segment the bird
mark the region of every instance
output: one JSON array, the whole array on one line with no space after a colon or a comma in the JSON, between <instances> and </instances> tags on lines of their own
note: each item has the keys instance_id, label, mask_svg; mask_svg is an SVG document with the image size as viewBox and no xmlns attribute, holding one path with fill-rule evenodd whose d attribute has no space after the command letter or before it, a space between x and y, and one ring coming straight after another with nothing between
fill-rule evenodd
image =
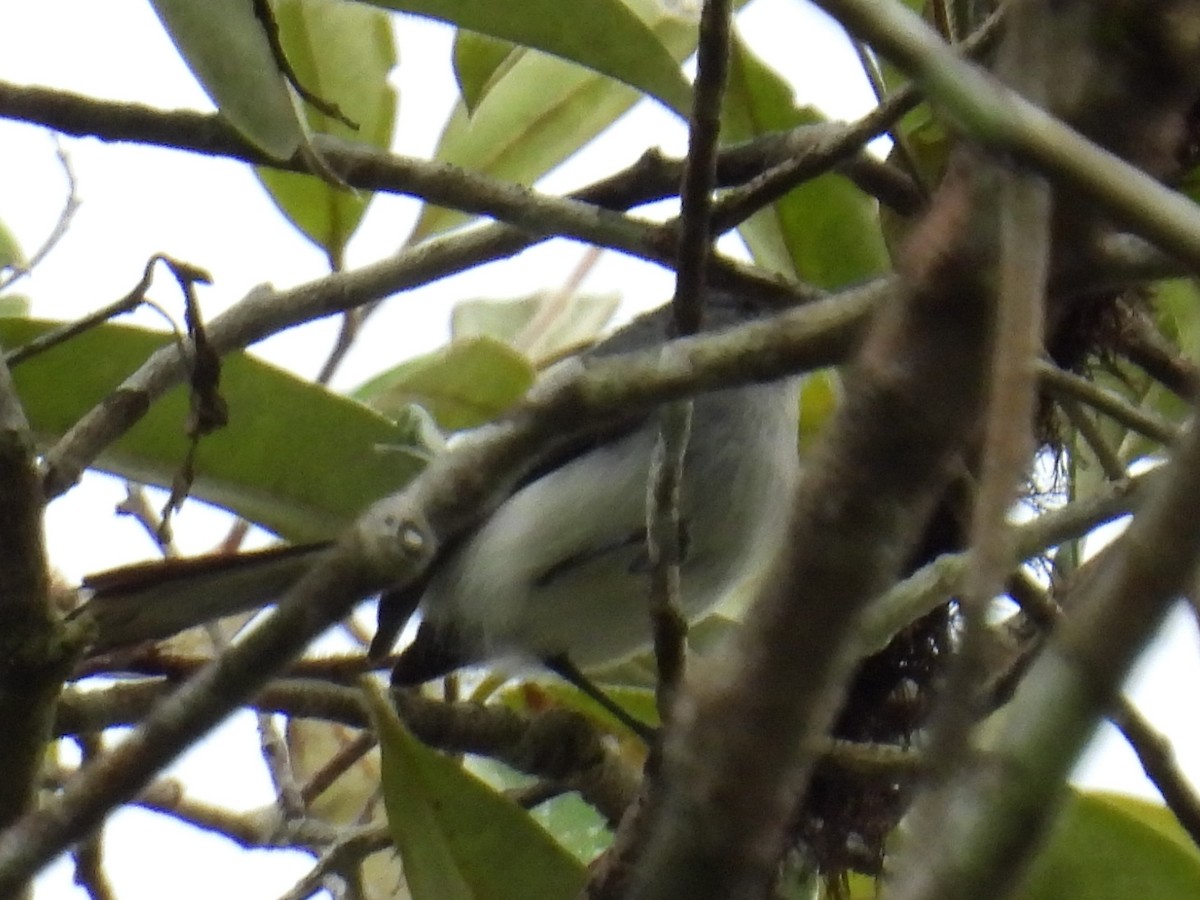
<instances>
[{"instance_id":1,"label":"bird","mask_svg":"<svg viewBox=\"0 0 1200 900\"><path fill-rule=\"evenodd\" d=\"M474 530L449 544L417 583L380 596L378 632L369 652L376 657L387 655L412 614L420 616L414 640L400 650L393 674L393 684L415 685L470 665L542 663L559 672L588 670L629 657L650 644L649 561L646 548L647 488L659 421L652 411L584 436L538 467ZM681 488L680 612L694 622L759 573L782 551L794 488L802 472L798 452L799 378L793 377L699 394L694 399ZM169 634L200 621L267 604L280 595L330 545L322 543L122 567L87 577L82 586L90 598L77 612L94 622L93 653ZM655 346L671 337L674 317L668 305L638 318L583 354L585 361ZM763 314L763 309L731 292L709 290L705 297L705 330L717 330Z\"/></svg>"}]
</instances>

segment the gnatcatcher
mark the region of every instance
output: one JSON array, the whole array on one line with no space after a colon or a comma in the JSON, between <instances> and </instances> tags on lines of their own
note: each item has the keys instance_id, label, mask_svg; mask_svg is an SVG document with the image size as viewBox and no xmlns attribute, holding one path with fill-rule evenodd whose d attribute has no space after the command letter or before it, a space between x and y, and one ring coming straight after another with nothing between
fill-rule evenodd
<instances>
[{"instance_id":1,"label":"gnatcatcher","mask_svg":"<svg viewBox=\"0 0 1200 900\"><path fill-rule=\"evenodd\" d=\"M380 599L380 628L371 652L384 655L415 607L422 617L415 640L401 652L394 682L416 684L469 664L509 658L565 662L582 670L624 658L650 644L649 575L646 547L647 485L660 417L650 414L617 431L580 444L530 477L480 527L454 544L433 565L421 584ZM680 509L683 538L680 593L683 616L692 622L766 567L782 547L799 466L796 443L799 411L798 378L704 394L695 398L684 466ZM162 636L213 617L264 605L287 588L324 544L201 560L193 564L126 567L84 579L93 596L86 606L99 628L95 650ZM666 306L639 318L584 354L587 359L650 347L668 338L672 310ZM705 330L716 330L757 315L761 310L727 293L711 291L705 301ZM167 604L177 617L185 608L193 612L189 621L163 621Z\"/></svg>"}]
</instances>

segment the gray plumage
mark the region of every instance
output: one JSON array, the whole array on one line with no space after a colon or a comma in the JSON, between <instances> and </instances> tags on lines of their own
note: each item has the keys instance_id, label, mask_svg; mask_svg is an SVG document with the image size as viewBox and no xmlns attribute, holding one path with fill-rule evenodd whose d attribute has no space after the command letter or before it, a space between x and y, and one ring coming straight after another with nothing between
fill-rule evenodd
<instances>
[{"instance_id":1,"label":"gray plumage","mask_svg":"<svg viewBox=\"0 0 1200 900\"><path fill-rule=\"evenodd\" d=\"M646 500L651 457L657 438L657 416L648 416L629 432L591 447L520 488L439 565L428 580L419 607L423 620L416 639L402 654L394 676L397 683L419 683L468 663L513 656L546 660L564 657L582 669L624 658L650 644L649 577L645 546ZM796 446L799 413L798 378L699 395L694 401L691 436L685 457L680 512L685 536L680 595L683 615L690 621L699 617L764 568L781 545L799 468ZM648 347L667 338L670 310L664 307L637 320L589 352L593 357ZM753 309L726 294L711 294L706 306L706 331L729 325L753 315Z\"/></svg>"},{"instance_id":2,"label":"gray plumage","mask_svg":"<svg viewBox=\"0 0 1200 900\"><path fill-rule=\"evenodd\" d=\"M565 658L581 669L620 659L650 644L649 577L645 546L646 498L651 456L657 437L657 416L649 415L582 440L537 471L475 531L459 540L436 562L421 583L380 599L380 630L371 652L388 652L400 628L416 607L423 618L416 640L402 652L393 677L402 684L423 681L469 663L512 657L546 660ZM685 539L681 573L683 615L693 621L762 569L780 548L799 467L797 456L798 378L704 394L695 399L682 491L681 514ZM95 625L93 652L166 636L209 619L263 606L288 587L328 544L120 568L84 580L93 598L78 611ZM670 310L664 307L629 324L586 354L597 357L649 347L669 336ZM706 301L706 330L727 326L755 315L753 308L729 295L713 292Z\"/></svg>"}]
</instances>

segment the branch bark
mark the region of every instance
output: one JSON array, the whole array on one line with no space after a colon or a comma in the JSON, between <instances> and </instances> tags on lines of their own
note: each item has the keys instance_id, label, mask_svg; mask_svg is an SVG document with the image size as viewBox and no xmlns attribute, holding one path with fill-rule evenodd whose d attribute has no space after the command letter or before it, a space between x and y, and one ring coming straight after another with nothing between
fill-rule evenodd
<instances>
[{"instance_id":1,"label":"branch bark","mask_svg":"<svg viewBox=\"0 0 1200 900\"><path fill-rule=\"evenodd\" d=\"M50 737L56 699L71 662L72 650L52 606L50 584L42 534L43 497L37 472L34 440L6 364L0 361L0 721L8 725L0 729L0 766L5 774L0 780L0 831L15 822L32 807L46 744Z\"/></svg>"}]
</instances>

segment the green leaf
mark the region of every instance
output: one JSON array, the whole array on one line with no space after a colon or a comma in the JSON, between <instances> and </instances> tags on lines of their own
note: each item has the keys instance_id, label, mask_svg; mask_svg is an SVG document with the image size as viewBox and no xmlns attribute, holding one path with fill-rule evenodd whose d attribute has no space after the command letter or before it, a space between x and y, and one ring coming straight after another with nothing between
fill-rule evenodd
<instances>
[{"instance_id":1,"label":"green leaf","mask_svg":"<svg viewBox=\"0 0 1200 900\"><path fill-rule=\"evenodd\" d=\"M1200 353L1200 291L1191 279L1169 279L1157 283L1154 287L1154 307L1159 328L1186 358L1193 359Z\"/></svg>"},{"instance_id":2,"label":"green leaf","mask_svg":"<svg viewBox=\"0 0 1200 900\"><path fill-rule=\"evenodd\" d=\"M801 386L798 446L802 455L814 446L837 407L842 391L841 376L837 369L831 368L809 373L803 378Z\"/></svg>"},{"instance_id":3,"label":"green leaf","mask_svg":"<svg viewBox=\"0 0 1200 900\"><path fill-rule=\"evenodd\" d=\"M438 160L522 184L531 184L595 137L639 99L637 91L588 70L536 52L526 52L491 89L470 116L462 103L455 108L443 132L435 155ZM695 22L671 12L658 0L628 0L625 4L650 28L675 61L682 61L694 51L697 34ZM469 220L468 214L426 205L414 230L412 242L449 229ZM740 8L748 0L735 0L735 6ZM600 41L597 31L588 40ZM561 5L554 15L562 20Z\"/></svg>"},{"instance_id":4,"label":"green leaf","mask_svg":"<svg viewBox=\"0 0 1200 900\"><path fill-rule=\"evenodd\" d=\"M586 870L520 808L462 769L456 762L422 745L405 727L376 683L366 682L365 698L380 742L384 799L393 840L402 858L408 886L414 900L555 900L575 897L586 881Z\"/></svg>"},{"instance_id":5,"label":"green leaf","mask_svg":"<svg viewBox=\"0 0 1200 900\"><path fill-rule=\"evenodd\" d=\"M520 351L537 367L561 357L565 352L587 346L596 340L619 306L620 298L615 294L573 294L565 303L547 310L547 298L554 300L549 292L538 292L528 297L511 300L472 299L458 303L452 312L451 329L455 339L470 337L489 337L503 342Z\"/></svg>"},{"instance_id":6,"label":"green leaf","mask_svg":"<svg viewBox=\"0 0 1200 900\"><path fill-rule=\"evenodd\" d=\"M889 263L880 228L877 204L842 176L831 172L798 187L773 205L752 216L739 230L759 265L828 289L835 289L887 271ZM723 138L729 141L744 141L765 133L821 121L815 110L796 108L790 86L760 60L738 39L733 42L729 82L724 103Z\"/></svg>"},{"instance_id":7,"label":"green leaf","mask_svg":"<svg viewBox=\"0 0 1200 900\"><path fill-rule=\"evenodd\" d=\"M848 873L848 894L845 900L878 900L881 893L881 885L877 879L858 873Z\"/></svg>"},{"instance_id":8,"label":"green leaf","mask_svg":"<svg viewBox=\"0 0 1200 900\"><path fill-rule=\"evenodd\" d=\"M311 129L384 150L390 148L396 116L396 94L386 79L398 60L389 14L345 0L277 0L275 14L286 56L301 84L325 101L334 104L359 127L355 130L306 104L305 111ZM351 191L314 176L261 168L256 173L278 206L294 225L325 252L337 269L346 245L359 224L373 194Z\"/></svg>"},{"instance_id":9,"label":"green leaf","mask_svg":"<svg viewBox=\"0 0 1200 900\"><path fill-rule=\"evenodd\" d=\"M587 864L593 861L611 845L613 836L603 817L576 793L572 792L549 800L530 811L532 818L557 840L559 844L581 863Z\"/></svg>"},{"instance_id":10,"label":"green leaf","mask_svg":"<svg viewBox=\"0 0 1200 900\"><path fill-rule=\"evenodd\" d=\"M575 792L554 797L529 810L530 816L548 832L558 843L581 863L588 864L611 845L612 834L603 817ZM467 769L497 791L510 791L520 789L536 783L536 779L489 757L481 756L467 756L464 763Z\"/></svg>"},{"instance_id":11,"label":"green leaf","mask_svg":"<svg viewBox=\"0 0 1200 900\"><path fill-rule=\"evenodd\" d=\"M1153 898L1157 900L1190 900L1200 895L1200 853L1166 808L1134 798L1102 793L1087 793L1071 790L1046 845L1037 857L1021 891L1015 895L1023 900L1126 900L1130 898Z\"/></svg>"},{"instance_id":12,"label":"green leaf","mask_svg":"<svg viewBox=\"0 0 1200 900\"><path fill-rule=\"evenodd\" d=\"M483 298L474 298L461 301L454 306L451 315L451 332L453 340L486 337L514 346L525 328L529 325L541 303L541 292L527 297L503 300Z\"/></svg>"},{"instance_id":13,"label":"green leaf","mask_svg":"<svg viewBox=\"0 0 1200 900\"><path fill-rule=\"evenodd\" d=\"M225 117L247 139L275 159L289 160L305 142L305 135L291 92L272 54L266 33L249 0L208 0L200 4L192 0L150 0L159 18L197 80Z\"/></svg>"},{"instance_id":14,"label":"green leaf","mask_svg":"<svg viewBox=\"0 0 1200 900\"><path fill-rule=\"evenodd\" d=\"M571 710L586 716L607 730L625 736L640 748L642 742L607 709L573 685L559 679L525 680L500 692L500 702L513 709L526 712L536 712L553 706ZM603 690L605 694L631 716L651 727L660 725L654 686L639 686L610 682L601 671L593 680L593 684Z\"/></svg>"},{"instance_id":15,"label":"green leaf","mask_svg":"<svg viewBox=\"0 0 1200 900\"><path fill-rule=\"evenodd\" d=\"M30 307L30 301L28 297L21 294L4 294L0 296L0 317L22 317L27 315Z\"/></svg>"},{"instance_id":16,"label":"green leaf","mask_svg":"<svg viewBox=\"0 0 1200 900\"><path fill-rule=\"evenodd\" d=\"M500 342L487 338L476 338L455 342L430 354L406 362L372 379L353 391L351 395L386 415L394 414L412 404L418 404L429 412L442 428L453 431L473 427L491 420L517 402L533 382L535 372L525 357Z\"/></svg>"},{"instance_id":17,"label":"green leaf","mask_svg":"<svg viewBox=\"0 0 1200 900\"><path fill-rule=\"evenodd\" d=\"M0 269L22 269L26 266L27 262L19 242L16 237L4 223L0 221Z\"/></svg>"},{"instance_id":18,"label":"green leaf","mask_svg":"<svg viewBox=\"0 0 1200 900\"><path fill-rule=\"evenodd\" d=\"M427 451L415 423L396 424L364 406L243 354L223 357L220 390L229 404L229 426L201 440L192 495L223 507L294 541L332 537L372 502L406 484L423 466ZM174 341L169 335L107 323L14 367L15 383L40 444L46 447L106 397L155 350ZM95 467L146 483L169 487L186 454L185 422L189 405L184 387L171 391L151 408L145 417L98 459ZM0 317L0 344L9 349L20 346L59 323Z\"/></svg>"},{"instance_id":19,"label":"green leaf","mask_svg":"<svg viewBox=\"0 0 1200 900\"><path fill-rule=\"evenodd\" d=\"M472 113L489 91L523 54L522 50L512 43L460 28L456 32L452 56L453 66L461 97L468 113Z\"/></svg>"},{"instance_id":20,"label":"green leaf","mask_svg":"<svg viewBox=\"0 0 1200 900\"><path fill-rule=\"evenodd\" d=\"M568 12L559 0L507 0L501 4L491 0L367 0L376 5L442 20L458 27L551 54L617 80L659 100L684 115L690 99L690 88L679 67L678 62L644 21L620 0L572 0Z\"/></svg>"}]
</instances>

